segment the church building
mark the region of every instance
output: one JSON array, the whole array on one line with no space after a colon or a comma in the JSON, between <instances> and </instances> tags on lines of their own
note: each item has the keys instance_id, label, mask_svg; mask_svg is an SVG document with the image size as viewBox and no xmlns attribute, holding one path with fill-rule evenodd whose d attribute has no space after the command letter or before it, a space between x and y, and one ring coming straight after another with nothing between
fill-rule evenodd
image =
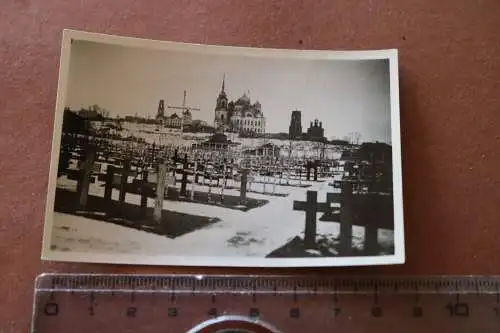
<instances>
[{"instance_id":1,"label":"church building","mask_svg":"<svg viewBox=\"0 0 500 333\"><path fill-rule=\"evenodd\" d=\"M251 136L254 135L261 135L265 133L265 118L262 112L261 105L258 100L253 104L247 94L244 94L235 101L229 101L225 91L225 81L223 78L221 90L217 99L215 111L215 127L220 131L230 132L243 134Z\"/></svg>"},{"instance_id":2,"label":"church building","mask_svg":"<svg viewBox=\"0 0 500 333\"><path fill-rule=\"evenodd\" d=\"M318 121L318 119L315 119L314 122L310 121L310 126L307 130L307 139L313 141L323 141L325 140L324 133L324 129L321 121Z\"/></svg>"},{"instance_id":3,"label":"church building","mask_svg":"<svg viewBox=\"0 0 500 333\"><path fill-rule=\"evenodd\" d=\"M192 124L192 115L189 109L182 112L182 117L174 113L168 116L166 115L165 108L165 102L162 98L158 104L157 114L155 118L157 122L168 128L180 128L182 123L182 126L186 126Z\"/></svg>"}]
</instances>

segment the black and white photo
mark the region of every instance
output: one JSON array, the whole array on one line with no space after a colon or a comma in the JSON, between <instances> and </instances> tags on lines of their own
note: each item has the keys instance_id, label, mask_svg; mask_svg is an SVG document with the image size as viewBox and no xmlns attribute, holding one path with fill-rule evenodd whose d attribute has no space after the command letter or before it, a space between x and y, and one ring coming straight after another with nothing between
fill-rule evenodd
<instances>
[{"instance_id":1,"label":"black and white photo","mask_svg":"<svg viewBox=\"0 0 500 333\"><path fill-rule=\"evenodd\" d=\"M66 30L63 34L42 256L47 260L154 265L290 267L395 264L404 262L404 242L397 50L355 51L323 51L253 48L177 43Z\"/></svg>"}]
</instances>

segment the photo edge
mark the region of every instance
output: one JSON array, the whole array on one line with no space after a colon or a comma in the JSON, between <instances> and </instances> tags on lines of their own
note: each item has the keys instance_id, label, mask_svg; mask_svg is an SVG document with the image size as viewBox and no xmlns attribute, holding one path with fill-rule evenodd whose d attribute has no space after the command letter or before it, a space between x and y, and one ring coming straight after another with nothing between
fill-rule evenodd
<instances>
[{"instance_id":1,"label":"photo edge","mask_svg":"<svg viewBox=\"0 0 500 333\"><path fill-rule=\"evenodd\" d=\"M63 29L63 36L71 40L75 40L127 47L131 47L167 51L179 51L203 54L255 57L268 57L298 59L321 60L376 60L391 59L398 56L398 49L392 48L382 49L343 50L321 49L302 49L247 46L223 44L207 44L166 40L162 40L140 37L120 35L115 35L106 33L74 29Z\"/></svg>"},{"instance_id":2,"label":"photo edge","mask_svg":"<svg viewBox=\"0 0 500 333\"><path fill-rule=\"evenodd\" d=\"M60 147L60 138L62 130L62 112L64 108L64 100L67 96L69 64L71 57L71 40L87 40L104 36L113 38L124 38L137 41L137 37L123 37L69 29L64 29L63 34L60 60L61 58L57 103L55 109L52 148L49 177L49 190L47 194L42 253L42 260L57 261L71 261L75 263L75 259L63 259L50 248L54 218L55 180L57 180L57 172L58 154ZM397 77L398 90L397 103L397 116L393 114L393 92L391 86L391 127L392 139L397 138L398 147L397 152L399 159L393 155L393 160L397 160L399 176L395 175L398 181L398 188L401 187L401 197L398 203L401 207L401 214L400 219L394 218L394 241L395 251L394 255L386 256L391 258L387 264L399 264L405 262L404 224L402 187L401 150L401 141L399 117L399 80ZM380 50L386 52L390 65L390 73L394 70L398 73L397 61L398 53L397 49ZM327 266L331 267L344 266L361 266L367 264L337 265L329 263L324 265L313 264L301 265L267 265L263 267L314 267ZM270 50L277 50L281 52L291 51L286 49L271 49L249 48L263 52ZM165 42L170 43L204 47L206 45L174 42ZM230 264L216 267L260 267L258 266L243 266ZM157 42L163 42L149 39L139 39L148 43ZM208 45L225 48L235 48L231 46L220 45ZM90 259L81 259L80 262L97 262ZM154 264L169 265L168 261ZM395 116L399 121L395 124L392 120ZM198 264L188 264L180 266L198 266ZM120 262L115 263L126 264L124 257ZM363 51L337 51L350 53ZM96 261L100 263L114 263L107 261ZM329 258L328 261L334 261L339 258ZM376 263L372 265L384 265L384 263ZM64 45L69 46L68 48L64 51ZM371 256L362 258L370 260ZM391 85L393 84L392 73L391 75ZM400 133L393 135L396 130ZM395 60L395 69L392 67ZM238 257L237 262L243 259ZM338 52L325 50L325 52ZM298 50L301 52L310 50ZM318 51L312 50L313 54ZM58 127L58 116L60 121ZM395 149L393 142L393 153ZM289 259L278 259L282 261ZM62 57L66 57L65 62ZM394 197L396 201L396 192Z\"/></svg>"},{"instance_id":3,"label":"photo edge","mask_svg":"<svg viewBox=\"0 0 500 333\"><path fill-rule=\"evenodd\" d=\"M310 258L306 257L296 258L274 259L243 257L210 257L188 256L159 256L149 255L99 254L89 255L88 253L76 252L64 252L49 250L43 256L44 261L90 263L103 264L143 266L195 267L221 268L309 268L380 266L391 266L405 263L405 258L397 255L363 257L339 257L324 259L326 258ZM343 259L340 263L338 259Z\"/></svg>"},{"instance_id":4,"label":"photo edge","mask_svg":"<svg viewBox=\"0 0 500 333\"><path fill-rule=\"evenodd\" d=\"M48 182L46 189L44 224L42 239L42 251L41 255L43 256L51 245L54 220L54 212L55 192L57 185L57 176L59 159L61 135L62 131L63 121L64 102L67 95L69 69L71 54L71 44L72 38L70 33L64 30L60 39L58 75L56 98L53 113L53 122L51 142L50 158L49 165Z\"/></svg>"}]
</instances>

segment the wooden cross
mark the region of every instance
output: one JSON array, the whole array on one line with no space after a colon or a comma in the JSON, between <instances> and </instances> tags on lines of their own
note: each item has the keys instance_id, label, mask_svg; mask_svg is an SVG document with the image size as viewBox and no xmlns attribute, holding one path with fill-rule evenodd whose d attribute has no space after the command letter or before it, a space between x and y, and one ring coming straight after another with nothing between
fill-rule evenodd
<instances>
[{"instance_id":1,"label":"wooden cross","mask_svg":"<svg viewBox=\"0 0 500 333\"><path fill-rule=\"evenodd\" d=\"M316 247L315 237L316 235L317 213L320 212L326 213L332 211L334 208L328 202L322 203L318 203L317 198L317 191L307 191L306 201L293 201L293 210L305 211L306 215L305 222L305 239L304 237L305 248L312 249Z\"/></svg>"},{"instance_id":2,"label":"wooden cross","mask_svg":"<svg viewBox=\"0 0 500 333\"><path fill-rule=\"evenodd\" d=\"M130 162L126 159L123 164L123 168L118 168L112 165L108 165L107 168L104 197L105 200L112 200L112 191L113 185L119 185L119 200L120 204L125 203L126 190L127 180L128 176L132 175L136 175L137 171L130 171ZM118 174L118 178L114 176Z\"/></svg>"},{"instance_id":3,"label":"wooden cross","mask_svg":"<svg viewBox=\"0 0 500 333\"><path fill-rule=\"evenodd\" d=\"M330 208L330 210L324 213L324 214L320 219L320 220L325 221L339 221L340 217L340 212L335 212L340 210L341 194L339 193L327 193L326 198L326 203Z\"/></svg>"},{"instance_id":4,"label":"wooden cross","mask_svg":"<svg viewBox=\"0 0 500 333\"><path fill-rule=\"evenodd\" d=\"M79 174L77 186L77 191L79 198L79 205L82 207L86 207L87 203L89 188L91 180L92 169L96 156L96 151L93 149L88 149L85 154L85 159L83 162L79 171Z\"/></svg>"}]
</instances>

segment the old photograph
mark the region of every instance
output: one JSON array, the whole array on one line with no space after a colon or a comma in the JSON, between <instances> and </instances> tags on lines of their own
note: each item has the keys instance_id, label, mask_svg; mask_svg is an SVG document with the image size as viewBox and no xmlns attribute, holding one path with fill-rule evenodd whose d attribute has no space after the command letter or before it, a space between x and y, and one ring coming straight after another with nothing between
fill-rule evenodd
<instances>
[{"instance_id":1,"label":"old photograph","mask_svg":"<svg viewBox=\"0 0 500 333\"><path fill-rule=\"evenodd\" d=\"M397 50L326 51L272 49L191 44L106 35L65 29L62 43L42 255L45 260L153 265L280 267L373 265L404 263L404 242Z\"/></svg>"}]
</instances>

